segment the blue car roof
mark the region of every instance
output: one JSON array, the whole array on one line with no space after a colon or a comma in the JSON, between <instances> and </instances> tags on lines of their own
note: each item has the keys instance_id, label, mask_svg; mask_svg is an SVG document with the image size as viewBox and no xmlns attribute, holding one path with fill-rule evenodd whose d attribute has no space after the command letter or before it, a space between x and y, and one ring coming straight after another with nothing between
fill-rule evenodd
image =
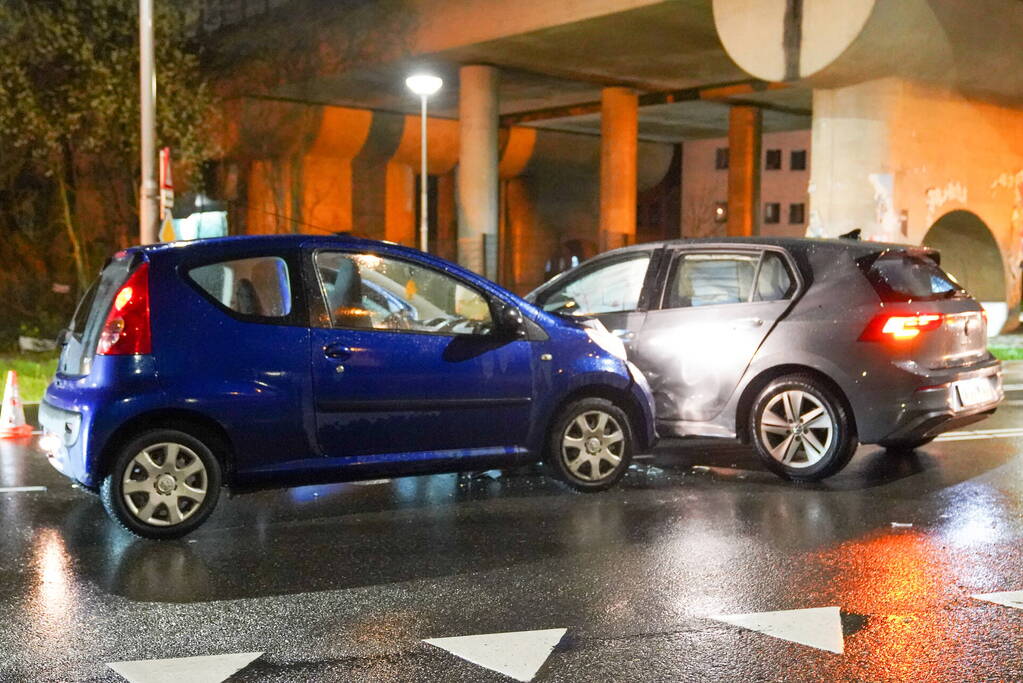
<instances>
[{"instance_id":1,"label":"blue car roof","mask_svg":"<svg viewBox=\"0 0 1023 683\"><path fill-rule=\"evenodd\" d=\"M322 242L326 244L349 245L377 245L400 246L390 243L343 235L282 234L280 235L240 235L202 239L191 241L177 241L130 247L127 251L142 251L148 254L180 249L193 249L220 248L233 245L251 247L296 247L312 242Z\"/></svg>"}]
</instances>

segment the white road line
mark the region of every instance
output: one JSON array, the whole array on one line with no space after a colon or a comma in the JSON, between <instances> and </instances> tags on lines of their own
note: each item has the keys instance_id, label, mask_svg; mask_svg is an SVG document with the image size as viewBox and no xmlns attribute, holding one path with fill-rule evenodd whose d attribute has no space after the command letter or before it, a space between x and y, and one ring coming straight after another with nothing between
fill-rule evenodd
<instances>
[{"instance_id":1,"label":"white road line","mask_svg":"<svg viewBox=\"0 0 1023 683\"><path fill-rule=\"evenodd\" d=\"M1003 384L1002 388L1004 392L1014 391L1018 391L1023 390L1023 383L1018 384Z\"/></svg>"},{"instance_id":2,"label":"white road line","mask_svg":"<svg viewBox=\"0 0 1023 683\"><path fill-rule=\"evenodd\" d=\"M1015 428L998 428L974 430L953 431L943 434L942 436L962 435L985 434L993 434L1010 433L1023 432L1023 427L1019 427Z\"/></svg>"},{"instance_id":3,"label":"white road line","mask_svg":"<svg viewBox=\"0 0 1023 683\"><path fill-rule=\"evenodd\" d=\"M0 493L36 492L43 492L47 491L47 487L43 486L22 486L18 487L0 487Z\"/></svg>"},{"instance_id":4,"label":"white road line","mask_svg":"<svg viewBox=\"0 0 1023 683\"><path fill-rule=\"evenodd\" d=\"M1004 438L1019 438L1023 437L1023 429L1007 429L1003 430L980 430L972 432L951 432L940 435L934 440L938 442Z\"/></svg>"}]
</instances>

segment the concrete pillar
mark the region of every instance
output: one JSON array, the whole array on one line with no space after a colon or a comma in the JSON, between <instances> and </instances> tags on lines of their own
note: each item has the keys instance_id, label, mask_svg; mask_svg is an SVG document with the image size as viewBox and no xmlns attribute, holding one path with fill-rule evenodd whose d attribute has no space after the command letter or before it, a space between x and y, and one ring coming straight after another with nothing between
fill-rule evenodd
<instances>
[{"instance_id":1,"label":"concrete pillar","mask_svg":"<svg viewBox=\"0 0 1023 683\"><path fill-rule=\"evenodd\" d=\"M386 240L407 246L417 246L417 238L415 216L416 184L414 171L410 166L393 161L387 163L385 175L385 226L384 235Z\"/></svg>"},{"instance_id":2,"label":"concrete pillar","mask_svg":"<svg viewBox=\"0 0 1023 683\"><path fill-rule=\"evenodd\" d=\"M759 221L762 117L760 108L749 106L732 106L729 115L729 134L728 213L727 232L729 236L749 236L757 233Z\"/></svg>"},{"instance_id":3,"label":"concrete pillar","mask_svg":"<svg viewBox=\"0 0 1023 683\"><path fill-rule=\"evenodd\" d=\"M815 237L833 237L857 229L862 230L862 237L886 241L904 241L908 235L901 234L899 212L904 206L897 206L894 195L897 166L893 151L902 86L898 79L883 79L838 89L814 89L813 100L810 211L808 233ZM914 220L922 219L922 211L914 211ZM949 166L943 161L932 165L937 168ZM958 180L962 177L958 173L949 177Z\"/></svg>"},{"instance_id":4,"label":"concrete pillar","mask_svg":"<svg viewBox=\"0 0 1023 683\"><path fill-rule=\"evenodd\" d=\"M459 166L457 171L458 217L458 259L460 264L493 279L497 276L498 197L499 191L499 151L498 147L499 113L498 93L499 73L495 67L481 65L461 66L459 101L460 136Z\"/></svg>"},{"instance_id":5,"label":"concrete pillar","mask_svg":"<svg viewBox=\"0 0 1023 683\"><path fill-rule=\"evenodd\" d=\"M635 239L636 223L638 125L638 97L630 88L610 87L602 90L601 119L600 208L600 232L599 245L601 250L611 249L631 243Z\"/></svg>"},{"instance_id":6,"label":"concrete pillar","mask_svg":"<svg viewBox=\"0 0 1023 683\"><path fill-rule=\"evenodd\" d=\"M434 242L432 252L441 257L453 261L457 259L457 219L455 177L455 173L446 173L437 177L437 201L434 210L436 217L436 231L432 238Z\"/></svg>"}]
</instances>

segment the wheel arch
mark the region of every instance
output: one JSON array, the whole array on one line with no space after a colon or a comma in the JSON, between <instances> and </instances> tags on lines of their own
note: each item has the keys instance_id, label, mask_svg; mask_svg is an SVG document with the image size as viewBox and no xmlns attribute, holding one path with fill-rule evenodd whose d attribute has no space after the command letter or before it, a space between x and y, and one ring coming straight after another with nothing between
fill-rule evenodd
<instances>
[{"instance_id":1,"label":"wheel arch","mask_svg":"<svg viewBox=\"0 0 1023 683\"><path fill-rule=\"evenodd\" d=\"M735 415L736 435L743 443L750 443L749 425L749 415L758 394L772 381L783 376L793 374L801 374L811 376L818 380L833 393L842 404L850 420L853 431L858 432L855 413L847 396L838 383L830 376L818 369L805 365L791 363L774 366L764 370L747 383L737 403Z\"/></svg>"},{"instance_id":2,"label":"wheel arch","mask_svg":"<svg viewBox=\"0 0 1023 683\"><path fill-rule=\"evenodd\" d=\"M602 398L608 400L624 411L629 421L630 430L637 448L642 449L648 448L651 444L646 443L645 431L643 427L643 411L635 398L627 388L618 388L608 384L587 384L574 389L561 398L551 412L541 436L546 450L547 438L553 425L565 408L573 402L587 398Z\"/></svg>"},{"instance_id":3,"label":"wheel arch","mask_svg":"<svg viewBox=\"0 0 1023 683\"><path fill-rule=\"evenodd\" d=\"M189 434L206 444L221 463L224 475L224 483L228 483L234 468L234 456L233 443L224 427L215 420L199 412L182 409L160 409L139 414L121 424L106 440L100 451L94 480L100 480L105 477L119 449L139 434L154 429L175 429Z\"/></svg>"}]
</instances>

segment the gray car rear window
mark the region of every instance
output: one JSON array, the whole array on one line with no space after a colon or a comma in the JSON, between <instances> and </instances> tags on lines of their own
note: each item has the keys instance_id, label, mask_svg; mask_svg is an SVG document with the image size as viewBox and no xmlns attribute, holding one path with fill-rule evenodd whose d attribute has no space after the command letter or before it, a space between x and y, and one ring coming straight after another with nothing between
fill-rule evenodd
<instances>
[{"instance_id":1,"label":"gray car rear window","mask_svg":"<svg viewBox=\"0 0 1023 683\"><path fill-rule=\"evenodd\" d=\"M931 300L949 298L966 294L963 288L933 261L927 258L904 253L883 255L875 260L868 270L867 275L882 299L903 301L914 300Z\"/></svg>"}]
</instances>

